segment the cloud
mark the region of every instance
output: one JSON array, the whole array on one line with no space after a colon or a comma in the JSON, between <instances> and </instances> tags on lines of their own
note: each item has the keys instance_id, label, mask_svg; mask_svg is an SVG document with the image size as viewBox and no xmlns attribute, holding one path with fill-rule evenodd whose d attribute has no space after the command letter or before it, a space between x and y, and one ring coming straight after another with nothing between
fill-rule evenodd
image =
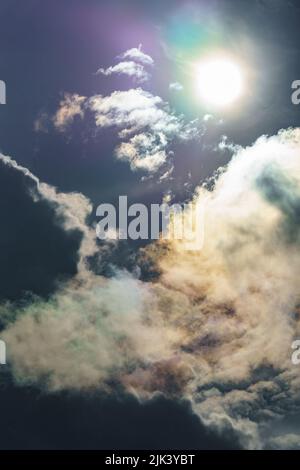
<instances>
[{"instance_id":1,"label":"cloud","mask_svg":"<svg viewBox=\"0 0 300 470\"><path fill-rule=\"evenodd\" d=\"M129 162L132 170L140 169L149 172L155 172L167 162L170 154L168 149L173 140L177 139L184 140L190 140L197 139L201 133L197 119L186 123L182 115L176 115L162 98L140 88L123 91L115 91L108 96L97 95L87 98L76 95L66 94L53 118L54 126L61 132L65 132L77 115L83 118L87 110L92 111L95 119L95 126L102 128L117 128L118 136L122 141L115 149L115 157Z\"/></svg>"},{"instance_id":2,"label":"cloud","mask_svg":"<svg viewBox=\"0 0 300 470\"><path fill-rule=\"evenodd\" d=\"M82 238L80 246L78 249L78 271L81 276L86 270L86 259L95 254L98 250L94 229L87 225L86 221L88 217L92 212L92 204L83 194L76 192L66 193L60 192L54 187L45 183L39 182L39 192L41 197L53 205L56 215L65 231L67 232L77 230L82 234Z\"/></svg>"},{"instance_id":3,"label":"cloud","mask_svg":"<svg viewBox=\"0 0 300 470\"><path fill-rule=\"evenodd\" d=\"M126 51L118 57L122 59L128 59L140 62L145 65L151 66L155 64L151 56L146 54L142 51L142 45L140 44L138 48L133 48Z\"/></svg>"},{"instance_id":4,"label":"cloud","mask_svg":"<svg viewBox=\"0 0 300 470\"><path fill-rule=\"evenodd\" d=\"M182 91L183 89L183 85L178 82L173 82L169 84L169 89L173 91Z\"/></svg>"},{"instance_id":5,"label":"cloud","mask_svg":"<svg viewBox=\"0 0 300 470\"><path fill-rule=\"evenodd\" d=\"M108 76L115 74L120 75L126 75L133 78L136 82L141 83L148 81L150 78L150 74L145 68L145 66L153 66L154 62L152 58L148 55L142 52L140 44L139 48L133 48L126 51L118 57L123 60L115 65L111 66L107 68L99 68L96 73Z\"/></svg>"},{"instance_id":6,"label":"cloud","mask_svg":"<svg viewBox=\"0 0 300 470\"><path fill-rule=\"evenodd\" d=\"M214 116L211 114L205 114L203 117L203 121L206 122L208 122L214 120Z\"/></svg>"},{"instance_id":7,"label":"cloud","mask_svg":"<svg viewBox=\"0 0 300 470\"><path fill-rule=\"evenodd\" d=\"M119 145L116 150L116 156L121 160L125 160L129 161L132 170L140 169L144 169L150 172L154 172L166 162L167 158L166 148L167 142L165 135L162 133L156 135L148 133L140 133L132 137L128 142L124 142Z\"/></svg>"},{"instance_id":8,"label":"cloud","mask_svg":"<svg viewBox=\"0 0 300 470\"><path fill-rule=\"evenodd\" d=\"M82 238L87 230L84 220L89 210L87 200L82 196L68 195L55 192L55 197L49 193L55 190L47 185L43 184L27 169L19 165L9 157L0 154L0 174L1 198L6 204L0 204L0 214L2 222L2 228L0 236L1 254L0 277L0 298L18 301L32 295L49 296L56 288L58 283L75 275L80 257L80 247L84 248L86 241L82 246ZM66 199L76 214L76 219L71 220L70 211L61 204L62 198ZM82 207L82 212L78 211L78 207Z\"/></svg>"},{"instance_id":9,"label":"cloud","mask_svg":"<svg viewBox=\"0 0 300 470\"><path fill-rule=\"evenodd\" d=\"M286 434L280 436L274 437L270 439L269 444L270 448L276 450L300 450L300 435L298 434Z\"/></svg>"},{"instance_id":10,"label":"cloud","mask_svg":"<svg viewBox=\"0 0 300 470\"><path fill-rule=\"evenodd\" d=\"M161 285L166 288L169 324L183 334L181 344L174 347L186 369L191 368L194 376L186 381L185 392L192 399L195 409L206 422L217 429L232 428L240 432L242 445L252 448L262 446L260 427L270 420L289 412L290 407L299 408L298 394L300 384L298 370L291 363L291 343L299 334L299 319L294 313L299 301L299 231L300 181L299 176L300 130L286 130L273 137L262 137L252 147L237 150L234 158L216 181L213 191L209 192L202 187L195 199L205 205L205 243L202 252L192 253L184 251L180 243L174 243L164 256L158 253ZM143 382L140 389L146 390Z\"/></svg>"},{"instance_id":11,"label":"cloud","mask_svg":"<svg viewBox=\"0 0 300 470\"><path fill-rule=\"evenodd\" d=\"M114 380L118 380L119 370L131 370L132 364L138 360L140 350L151 351L155 332L143 325L141 314L146 287L140 286L138 282L125 275L109 281L95 276L82 285L76 278L47 302L36 302L24 310L16 311L18 321L1 334L8 345L16 377L22 382L43 381L51 390L96 388L110 391Z\"/></svg>"},{"instance_id":12,"label":"cloud","mask_svg":"<svg viewBox=\"0 0 300 470\"><path fill-rule=\"evenodd\" d=\"M76 116L84 117L87 111L92 111L96 126L102 128L115 127L118 131L118 136L121 141L115 148L115 156L119 159L128 161L132 170L141 170L151 173L156 172L166 164L169 168L164 168L165 176L172 166L170 146L174 140L190 140L197 139L204 131L200 129L198 120L185 122L183 115L176 114L162 98L139 87L123 91L117 90L106 96L100 94L86 98L77 94L65 94L58 109L52 119L55 128L61 132L65 132L72 123ZM114 74L125 74L133 77L139 82L144 82L151 77L143 66L152 66L154 62L150 56L142 52L140 44L139 48L129 49L118 57L125 60L107 68L100 68L97 72L108 76ZM45 130L45 120L42 114L35 122L35 130ZM170 88L179 87L179 83L173 83Z\"/></svg>"},{"instance_id":13,"label":"cloud","mask_svg":"<svg viewBox=\"0 0 300 470\"><path fill-rule=\"evenodd\" d=\"M111 66L105 69L103 68L99 68L96 73L108 76L115 74L121 74L129 76L134 78L137 82L142 83L149 80L150 76L148 72L144 69L143 65L137 63L132 61L123 61L113 66Z\"/></svg>"},{"instance_id":14,"label":"cloud","mask_svg":"<svg viewBox=\"0 0 300 470\"><path fill-rule=\"evenodd\" d=\"M89 107L95 114L96 125L100 127L106 127L113 126L121 128L120 135L122 137L129 135L142 129L147 127L154 132L163 132L172 134L180 130L181 125L180 119L173 114L169 112L168 107L159 96L155 96L148 92L140 88L123 91L116 91L107 96L97 95L89 99Z\"/></svg>"},{"instance_id":15,"label":"cloud","mask_svg":"<svg viewBox=\"0 0 300 470\"><path fill-rule=\"evenodd\" d=\"M122 142L116 149L117 158L128 160L133 170L142 169L152 172L158 170L168 159L168 148L173 139L191 139L196 137L198 133L197 123L193 122L186 124L182 116L178 116L169 109L168 104L158 97L140 88L123 91L116 91L108 96L99 95L89 98L88 107L94 112L96 125L103 128L108 127L116 127L119 131L119 137L123 139L130 137L128 141Z\"/></svg>"},{"instance_id":16,"label":"cloud","mask_svg":"<svg viewBox=\"0 0 300 470\"><path fill-rule=\"evenodd\" d=\"M110 280L86 271L83 277L77 276L67 283L46 302L35 302L15 312L16 320L9 323L2 335L10 352L10 364L18 380L36 382L55 390L92 388L109 390L118 386L145 400L159 393L172 397L189 399L195 411L206 425L218 432L237 435L242 447L257 448L272 446L263 437L267 428L279 418L299 409L299 371L291 362L291 343L300 333L299 316L295 313L299 304L299 279L300 273L299 232L300 183L299 172L300 130L289 129L271 137L262 137L251 147L238 149L228 167L220 171L211 192L201 186L195 194L195 202L205 204L205 241L202 251L186 252L180 241L154 243L142 252L139 264L153 262L160 274L156 281L145 283L124 272L119 272ZM5 304L0 313L9 318L10 305Z\"/></svg>"},{"instance_id":17,"label":"cloud","mask_svg":"<svg viewBox=\"0 0 300 470\"><path fill-rule=\"evenodd\" d=\"M56 129L62 132L66 130L66 129L73 121L76 116L80 116L82 118L84 113L83 109L83 105L85 101L85 97L81 96L77 94L72 94L66 93L63 100L61 101L58 109L53 118L53 123Z\"/></svg>"}]
</instances>

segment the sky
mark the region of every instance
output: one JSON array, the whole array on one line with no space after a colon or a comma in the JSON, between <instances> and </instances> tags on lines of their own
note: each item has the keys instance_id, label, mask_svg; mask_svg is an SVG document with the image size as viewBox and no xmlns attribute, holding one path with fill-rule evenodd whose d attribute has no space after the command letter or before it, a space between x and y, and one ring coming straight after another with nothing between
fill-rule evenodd
<instances>
[{"instance_id":1,"label":"sky","mask_svg":"<svg viewBox=\"0 0 300 470\"><path fill-rule=\"evenodd\" d=\"M300 151L299 106L292 103L292 83L300 78L300 7L296 1L268 0L177 1L93 0L2 0L0 6L0 79L6 83L6 105L0 105L0 338L7 346L7 365L0 365L0 449L300 449L299 369L291 361L293 341L300 337L299 294ZM126 195L130 204L187 203L205 205L204 243L199 251L187 252L179 241L127 240L98 240L96 234L96 208L103 203L118 205L119 195ZM243 94L231 105L221 108L200 98L198 90L198 66L208 58L222 55L239 65L243 78Z\"/></svg>"}]
</instances>

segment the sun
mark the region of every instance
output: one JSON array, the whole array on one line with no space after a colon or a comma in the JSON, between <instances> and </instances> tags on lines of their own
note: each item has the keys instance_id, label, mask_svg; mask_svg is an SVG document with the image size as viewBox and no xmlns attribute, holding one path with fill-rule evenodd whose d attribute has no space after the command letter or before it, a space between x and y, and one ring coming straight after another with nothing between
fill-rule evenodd
<instances>
[{"instance_id":1,"label":"sun","mask_svg":"<svg viewBox=\"0 0 300 470\"><path fill-rule=\"evenodd\" d=\"M200 63L197 68L196 86L201 99L207 104L217 107L225 107L233 103L241 96L243 89L243 75L241 69L237 63L225 58L211 58Z\"/></svg>"}]
</instances>

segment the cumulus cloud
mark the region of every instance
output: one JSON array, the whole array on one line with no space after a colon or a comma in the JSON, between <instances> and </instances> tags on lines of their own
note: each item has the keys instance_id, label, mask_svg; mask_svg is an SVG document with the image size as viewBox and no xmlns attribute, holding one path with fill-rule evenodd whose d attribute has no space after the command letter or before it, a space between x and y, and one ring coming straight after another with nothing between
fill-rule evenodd
<instances>
[{"instance_id":1,"label":"cumulus cloud","mask_svg":"<svg viewBox=\"0 0 300 470\"><path fill-rule=\"evenodd\" d=\"M201 132L198 121L185 122L183 116L176 114L162 98L139 87L123 91L115 91L106 96L100 94L86 98L77 94L66 94L59 107L52 119L56 129L61 132L66 131L77 115L83 118L87 111L93 111L96 126L102 128L115 127L118 131L118 135L121 140L120 144L116 146L115 153L116 157L122 160L128 161L132 170L143 170L151 173L157 171L167 163L169 168L164 170L164 174L172 168L170 145L176 139L191 140L200 136ZM97 73L109 76L113 74L124 74L132 77L138 82L143 83L151 77L145 67L153 66L154 62L152 58L143 52L140 47L130 49L119 56L121 62L107 68L99 68ZM39 131L44 130L44 120L41 115L35 122L35 129ZM172 83L169 88L179 90L181 85L177 83Z\"/></svg>"},{"instance_id":2,"label":"cumulus cloud","mask_svg":"<svg viewBox=\"0 0 300 470\"><path fill-rule=\"evenodd\" d=\"M97 95L90 98L89 103L90 108L95 114L96 126L103 127L115 126L121 129L120 136L123 137L138 131L148 126L154 132L163 132L171 134L180 130L181 125L180 118L170 112L166 103L158 96L156 96L140 88L123 91L116 91L107 96Z\"/></svg>"},{"instance_id":3,"label":"cumulus cloud","mask_svg":"<svg viewBox=\"0 0 300 470\"><path fill-rule=\"evenodd\" d=\"M129 136L129 140L121 143L116 150L117 157L128 160L132 169L143 169L149 171L155 171L167 161L169 144L176 138L181 139L188 139L195 138L198 133L197 122L185 123L182 116L178 116L170 110L168 105L160 98L140 88L123 91L116 91L108 96L99 95L91 97L88 102L89 108L94 112L96 125L100 127L116 127L119 131L119 137L123 139Z\"/></svg>"},{"instance_id":4,"label":"cumulus cloud","mask_svg":"<svg viewBox=\"0 0 300 470\"><path fill-rule=\"evenodd\" d=\"M140 357L140 351L153 358L153 342L162 341L163 330L157 335L157 330L146 323L147 312L141 315L147 294L147 288L124 274L111 280L94 277L89 279L83 284L76 278L48 302L36 302L27 308L16 312L18 320L2 334L10 349L10 356L16 377L21 381L31 382L36 381L42 382L52 390L96 388L111 391L119 380L120 371L129 373L136 362L145 358ZM161 350L158 344L155 354L159 357Z\"/></svg>"},{"instance_id":5,"label":"cumulus cloud","mask_svg":"<svg viewBox=\"0 0 300 470\"><path fill-rule=\"evenodd\" d=\"M185 252L179 242L173 244L165 257L160 255L161 284L167 288L167 292L176 292L177 298L169 307L171 324L186 336L179 348L181 360L193 370L193 378L186 382L185 392L193 401L195 410L211 425L217 428L234 428L240 433L243 445L250 447L261 446L260 424L289 412L290 408L299 407L299 388L300 384L298 370L291 363L291 343L299 333L299 317L295 313L299 300L299 228L300 186L299 174L300 130L287 130L272 138L262 137L252 147L238 150L228 167L219 177L212 193L201 188L196 199L205 203L205 243L202 251L197 253ZM183 297L178 300L178 292Z\"/></svg>"},{"instance_id":6,"label":"cumulus cloud","mask_svg":"<svg viewBox=\"0 0 300 470\"><path fill-rule=\"evenodd\" d=\"M106 96L98 95L87 98L77 95L66 94L53 118L54 125L60 132L64 132L72 122L77 115L82 118L87 110L92 111L96 126L102 128L112 127L118 129L118 135L122 142L116 147L115 154L117 158L128 161L133 170L141 169L150 172L155 172L168 161L169 147L174 139L189 140L197 138L200 134L200 130L198 121L185 122L183 116L175 114L161 97L152 94L140 88L136 88L123 91L115 91Z\"/></svg>"},{"instance_id":7,"label":"cumulus cloud","mask_svg":"<svg viewBox=\"0 0 300 470\"><path fill-rule=\"evenodd\" d=\"M117 158L129 161L132 169L147 169L150 173L155 171L164 164L167 158L166 150L167 142L166 136L161 132L156 135L148 133L140 133L132 137L128 142L124 142L119 145L116 150L116 154Z\"/></svg>"},{"instance_id":8,"label":"cumulus cloud","mask_svg":"<svg viewBox=\"0 0 300 470\"><path fill-rule=\"evenodd\" d=\"M300 334L299 307L299 282L300 272L299 235L300 179L299 175L300 129L290 129L272 137L262 137L251 147L237 150L228 167L220 171L212 190L200 187L195 194L195 202L205 205L205 241L201 251L186 251L180 241L166 241L153 244L141 253L141 262L154 263L160 274L155 282L144 283L125 273L118 273L113 279L105 279L86 271L83 278L77 277L64 286L47 302L34 303L17 311L17 319L9 324L2 335L10 352L11 367L19 381L27 380L47 385L50 389L79 388L101 388L106 390L119 386L145 400L158 393L190 400L194 410L212 429L238 434L241 444L248 448L273 447L279 443L263 441L266 428L280 418L299 409L300 373L291 362L291 342ZM9 304L1 308L7 315Z\"/></svg>"}]
</instances>

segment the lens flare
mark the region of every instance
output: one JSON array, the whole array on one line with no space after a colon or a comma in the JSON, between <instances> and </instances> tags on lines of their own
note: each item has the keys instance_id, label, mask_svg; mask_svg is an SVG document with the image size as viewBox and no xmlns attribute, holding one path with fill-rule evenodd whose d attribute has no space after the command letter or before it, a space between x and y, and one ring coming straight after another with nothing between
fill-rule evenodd
<instances>
[{"instance_id":1,"label":"lens flare","mask_svg":"<svg viewBox=\"0 0 300 470\"><path fill-rule=\"evenodd\" d=\"M243 77L239 66L235 63L223 58L214 58L206 61L200 64L197 69L197 88L201 99L208 104L219 107L228 106L239 98L243 90Z\"/></svg>"}]
</instances>

